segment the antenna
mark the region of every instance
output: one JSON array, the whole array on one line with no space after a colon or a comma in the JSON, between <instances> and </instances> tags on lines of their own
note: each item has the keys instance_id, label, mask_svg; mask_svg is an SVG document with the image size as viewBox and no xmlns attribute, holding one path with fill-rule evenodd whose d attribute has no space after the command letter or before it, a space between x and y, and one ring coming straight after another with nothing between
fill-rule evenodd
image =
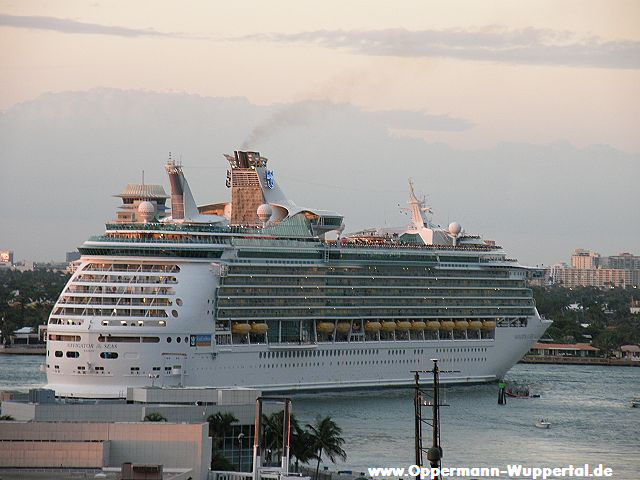
<instances>
[{"instance_id":1,"label":"antenna","mask_svg":"<svg viewBox=\"0 0 640 480\"><path fill-rule=\"evenodd\" d=\"M144 187L145 184L144 169L142 171L142 186Z\"/></svg>"},{"instance_id":2,"label":"antenna","mask_svg":"<svg viewBox=\"0 0 640 480\"><path fill-rule=\"evenodd\" d=\"M433 363L433 370L413 370L415 381L414 410L415 418L415 432L414 436L415 446L415 464L422 468L423 462L423 454L425 453L432 469L436 468L440 468L443 450L440 443L440 416L439 407L449 405L445 403L441 403L440 373L459 373L459 371L451 370L440 370L438 366L438 359L432 359ZM433 390L431 396L427 391L422 389L420 383L420 373L429 373L433 375ZM423 423L432 427L432 446L428 449L423 446L423 435L422 431ZM422 407L432 407L432 415L431 424L428 419L423 418ZM436 479L442 478L437 475Z\"/></svg>"}]
</instances>

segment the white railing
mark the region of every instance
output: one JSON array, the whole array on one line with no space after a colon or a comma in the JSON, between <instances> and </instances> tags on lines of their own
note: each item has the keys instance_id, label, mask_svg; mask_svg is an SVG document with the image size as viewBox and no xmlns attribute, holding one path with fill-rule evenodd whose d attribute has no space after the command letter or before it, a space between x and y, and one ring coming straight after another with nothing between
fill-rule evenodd
<instances>
[{"instance_id":1,"label":"white railing","mask_svg":"<svg viewBox=\"0 0 640 480\"><path fill-rule=\"evenodd\" d=\"M249 472L243 472L221 471L208 471L208 480L253 480L253 473Z\"/></svg>"}]
</instances>

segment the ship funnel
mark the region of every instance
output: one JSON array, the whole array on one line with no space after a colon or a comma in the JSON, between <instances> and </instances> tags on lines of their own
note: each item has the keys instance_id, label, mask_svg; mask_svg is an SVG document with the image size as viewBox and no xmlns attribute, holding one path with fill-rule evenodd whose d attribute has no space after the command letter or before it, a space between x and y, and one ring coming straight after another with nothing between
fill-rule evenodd
<instances>
[{"instance_id":1,"label":"ship funnel","mask_svg":"<svg viewBox=\"0 0 640 480\"><path fill-rule=\"evenodd\" d=\"M182 170L182 165L176 163L170 158L165 167L166 171L168 175L171 189L171 219L177 220L193 219L199 215L198 210L186 179Z\"/></svg>"}]
</instances>

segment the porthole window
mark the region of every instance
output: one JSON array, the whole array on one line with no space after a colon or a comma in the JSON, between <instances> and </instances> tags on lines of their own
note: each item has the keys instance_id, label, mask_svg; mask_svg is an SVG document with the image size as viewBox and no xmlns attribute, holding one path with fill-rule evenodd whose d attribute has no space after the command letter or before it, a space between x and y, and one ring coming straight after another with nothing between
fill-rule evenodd
<instances>
[{"instance_id":1,"label":"porthole window","mask_svg":"<svg viewBox=\"0 0 640 480\"><path fill-rule=\"evenodd\" d=\"M178 298L176 299L176 303L178 306L182 306L183 302L182 303L182 299Z\"/></svg>"},{"instance_id":2,"label":"porthole window","mask_svg":"<svg viewBox=\"0 0 640 480\"><path fill-rule=\"evenodd\" d=\"M67 351L66 353L66 357L69 358L78 358L79 356L79 352L73 351Z\"/></svg>"},{"instance_id":3,"label":"porthole window","mask_svg":"<svg viewBox=\"0 0 640 480\"><path fill-rule=\"evenodd\" d=\"M176 311L175 309L171 311L172 316L174 317L178 317L178 314L177 309Z\"/></svg>"},{"instance_id":4,"label":"porthole window","mask_svg":"<svg viewBox=\"0 0 640 480\"><path fill-rule=\"evenodd\" d=\"M171 343L172 339L171 337L167 337L166 341L168 342L166 343Z\"/></svg>"},{"instance_id":5,"label":"porthole window","mask_svg":"<svg viewBox=\"0 0 640 480\"><path fill-rule=\"evenodd\" d=\"M106 359L117 359L118 357L118 353L114 352L101 352L100 355L101 358Z\"/></svg>"},{"instance_id":6,"label":"porthole window","mask_svg":"<svg viewBox=\"0 0 640 480\"><path fill-rule=\"evenodd\" d=\"M177 343L181 343L182 339L181 337L177 337L176 339Z\"/></svg>"},{"instance_id":7,"label":"porthole window","mask_svg":"<svg viewBox=\"0 0 640 480\"><path fill-rule=\"evenodd\" d=\"M187 343L188 343L188 337L185 336L184 338L184 342Z\"/></svg>"},{"instance_id":8,"label":"porthole window","mask_svg":"<svg viewBox=\"0 0 640 480\"><path fill-rule=\"evenodd\" d=\"M55 357L63 357L63 352L61 351L55 351Z\"/></svg>"}]
</instances>

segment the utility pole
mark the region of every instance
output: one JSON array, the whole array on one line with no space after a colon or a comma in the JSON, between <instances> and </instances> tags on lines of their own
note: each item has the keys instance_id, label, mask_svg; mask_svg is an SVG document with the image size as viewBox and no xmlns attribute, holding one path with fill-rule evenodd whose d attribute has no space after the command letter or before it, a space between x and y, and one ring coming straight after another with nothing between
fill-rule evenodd
<instances>
[{"instance_id":1,"label":"utility pole","mask_svg":"<svg viewBox=\"0 0 640 480\"><path fill-rule=\"evenodd\" d=\"M415 375L415 395L414 399L415 417L415 463L420 469L423 465L423 454L426 452L431 469L441 467L442 452L442 448L440 444L440 422L439 407L449 405L441 403L440 388L440 373L455 373L460 371L441 371L438 366L438 359L432 359L434 365L432 370L418 370L413 372ZM432 401L424 400L429 397L428 393L421 388L420 383L420 373L428 373L433 375L433 390L431 395ZM432 430L432 446L426 450L423 446L422 431L422 427L423 423L431 426ZM431 423L423 418L422 409L425 406L432 406L431 419ZM432 478L438 479L441 477L437 476Z\"/></svg>"}]
</instances>

